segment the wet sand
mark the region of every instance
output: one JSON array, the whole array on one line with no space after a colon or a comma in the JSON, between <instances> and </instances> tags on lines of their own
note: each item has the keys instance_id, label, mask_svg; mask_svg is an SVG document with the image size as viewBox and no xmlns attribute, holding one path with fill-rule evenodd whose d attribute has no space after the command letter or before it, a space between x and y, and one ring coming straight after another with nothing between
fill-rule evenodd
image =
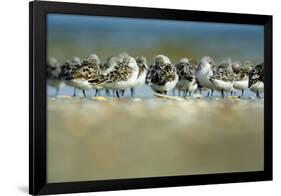
<instances>
[{"instance_id":1,"label":"wet sand","mask_svg":"<svg viewBox=\"0 0 281 196\"><path fill-rule=\"evenodd\" d=\"M65 97L48 98L48 110L47 173L48 182L84 181L93 180L165 176L251 171L263 170L263 109L263 101L247 99L243 100L235 99L201 99L173 100L157 98L143 99L120 99L108 98L88 99Z\"/></svg>"}]
</instances>

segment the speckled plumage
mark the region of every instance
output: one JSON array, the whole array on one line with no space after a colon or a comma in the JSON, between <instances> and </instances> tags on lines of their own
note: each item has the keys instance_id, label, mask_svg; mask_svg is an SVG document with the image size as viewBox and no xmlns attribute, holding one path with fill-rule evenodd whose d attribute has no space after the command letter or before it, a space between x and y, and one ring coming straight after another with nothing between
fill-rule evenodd
<instances>
[{"instance_id":1,"label":"speckled plumage","mask_svg":"<svg viewBox=\"0 0 281 196\"><path fill-rule=\"evenodd\" d=\"M227 91L233 92L233 85L234 77L233 72L232 72L228 69L222 67L218 67L214 72L212 77L211 75L209 78L210 82L214 85L216 89L220 91L221 93L222 98L224 98L224 92Z\"/></svg>"},{"instance_id":2,"label":"speckled plumage","mask_svg":"<svg viewBox=\"0 0 281 196\"><path fill-rule=\"evenodd\" d=\"M249 68L245 66L241 66L237 63L236 63L232 65L232 68L234 76L234 81L233 85L234 89L241 90L241 96L242 98L244 94L244 90L248 88L249 79L248 74L248 72Z\"/></svg>"},{"instance_id":3,"label":"speckled plumage","mask_svg":"<svg viewBox=\"0 0 281 196\"><path fill-rule=\"evenodd\" d=\"M237 81L242 80L246 80L248 77L248 70L249 72L248 68L242 66L238 66L240 67L233 68L234 80Z\"/></svg>"},{"instance_id":4,"label":"speckled plumage","mask_svg":"<svg viewBox=\"0 0 281 196\"><path fill-rule=\"evenodd\" d=\"M159 93L164 93L166 95L167 91L171 90L175 87L178 80L178 77L175 65L174 65L169 61L168 57L158 55L155 59L155 61L150 67L147 74L146 79L146 83L150 85L153 90Z\"/></svg>"},{"instance_id":5,"label":"speckled plumage","mask_svg":"<svg viewBox=\"0 0 281 196\"><path fill-rule=\"evenodd\" d=\"M126 58L124 58L123 61L117 63L117 66L113 66L115 67L107 74L106 73L107 82L111 82L112 83L120 81L124 81L128 80L131 75L132 75L133 71L133 69L128 66L129 60Z\"/></svg>"},{"instance_id":6,"label":"speckled plumage","mask_svg":"<svg viewBox=\"0 0 281 196\"><path fill-rule=\"evenodd\" d=\"M254 84L258 82L259 81L264 82L264 73L263 64L260 64L258 65L254 68L249 71L249 88Z\"/></svg>"},{"instance_id":7,"label":"speckled plumage","mask_svg":"<svg viewBox=\"0 0 281 196\"><path fill-rule=\"evenodd\" d=\"M71 79L72 77L73 71L77 69L77 68L81 66L81 62L79 58L75 57L71 60L69 60L64 63L61 68L61 72L59 76L61 79L66 81Z\"/></svg>"},{"instance_id":8,"label":"speckled plumage","mask_svg":"<svg viewBox=\"0 0 281 196\"><path fill-rule=\"evenodd\" d=\"M187 58L183 58L176 64L176 68L179 79L176 86L179 92L179 96L181 91L184 91L184 96L187 96L188 91L189 93L190 94L198 89L198 84L195 73L196 71L196 67L193 63L192 65Z\"/></svg>"},{"instance_id":9,"label":"speckled plumage","mask_svg":"<svg viewBox=\"0 0 281 196\"><path fill-rule=\"evenodd\" d=\"M224 81L232 81L230 82L234 81L234 74L227 70L228 69L221 68L220 68L216 69L216 70L211 78Z\"/></svg>"},{"instance_id":10,"label":"speckled plumage","mask_svg":"<svg viewBox=\"0 0 281 196\"><path fill-rule=\"evenodd\" d=\"M248 86L251 91L255 93L257 98L260 98L260 92L261 94L264 90L264 65L263 63L256 66L256 67L249 70L249 82Z\"/></svg>"},{"instance_id":11,"label":"speckled plumage","mask_svg":"<svg viewBox=\"0 0 281 196\"><path fill-rule=\"evenodd\" d=\"M195 80L196 76L195 78L195 68L187 61L180 61L179 63L175 65L176 67L177 73L179 77L179 81L183 80L187 80L191 82L191 81Z\"/></svg>"},{"instance_id":12,"label":"speckled plumage","mask_svg":"<svg viewBox=\"0 0 281 196\"><path fill-rule=\"evenodd\" d=\"M93 85L89 83L89 80L98 76L100 72L100 62L98 56L95 54L90 54L86 59L81 62L79 58L75 58L70 61L68 61L64 64L62 68L61 77L66 83L67 84L73 87L74 87L74 95L72 96L75 96L76 88L82 90L84 97L86 97L85 90L88 90L93 88L94 86Z\"/></svg>"},{"instance_id":13,"label":"speckled plumage","mask_svg":"<svg viewBox=\"0 0 281 196\"><path fill-rule=\"evenodd\" d=\"M92 80L90 80L90 83L92 83L98 86L101 86L105 88L116 90L126 90L124 89L133 87L133 83L137 78L138 72L139 70L136 62L134 58L125 53L121 53L121 54L109 58L107 62L105 63L107 68L101 72L101 74L96 78Z\"/></svg>"},{"instance_id":14,"label":"speckled plumage","mask_svg":"<svg viewBox=\"0 0 281 196\"><path fill-rule=\"evenodd\" d=\"M149 69L146 79L147 83L149 80L150 82L161 86L166 84L168 82L174 81L176 78L176 70L173 64L168 64L169 63L165 64L160 65L162 66L156 65Z\"/></svg>"},{"instance_id":15,"label":"speckled plumage","mask_svg":"<svg viewBox=\"0 0 281 196\"><path fill-rule=\"evenodd\" d=\"M77 67L71 71L71 79L80 79L89 80L93 78L96 78L100 73L100 65L98 64L93 63L87 60L83 60L83 61L80 66Z\"/></svg>"}]
</instances>

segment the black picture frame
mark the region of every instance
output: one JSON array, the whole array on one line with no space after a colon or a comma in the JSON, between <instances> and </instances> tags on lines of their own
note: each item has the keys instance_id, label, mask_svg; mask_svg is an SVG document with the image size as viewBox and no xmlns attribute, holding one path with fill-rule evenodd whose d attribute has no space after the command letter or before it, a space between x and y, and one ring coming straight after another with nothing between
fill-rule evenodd
<instances>
[{"instance_id":1,"label":"black picture frame","mask_svg":"<svg viewBox=\"0 0 281 196\"><path fill-rule=\"evenodd\" d=\"M272 22L273 18L269 15L260 15L197 11L148 8L85 4L58 2L33 1L29 3L29 55L30 62L29 73L29 124L30 128L29 133L29 193L33 195L44 194L72 193L100 191L164 187L211 184L258 181L272 180ZM264 171L215 174L194 175L127 179L108 180L77 182L51 183L47 183L46 179L46 154L46 78L45 66L46 52L46 13L61 13L85 15L108 16L160 19L215 22L264 25L264 53L265 73L264 112Z\"/></svg>"}]
</instances>

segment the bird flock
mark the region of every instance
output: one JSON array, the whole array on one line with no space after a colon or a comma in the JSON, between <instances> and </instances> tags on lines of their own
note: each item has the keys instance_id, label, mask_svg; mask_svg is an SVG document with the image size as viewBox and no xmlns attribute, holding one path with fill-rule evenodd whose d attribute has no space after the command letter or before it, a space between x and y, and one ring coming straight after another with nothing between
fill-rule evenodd
<instances>
[{"instance_id":1,"label":"bird flock","mask_svg":"<svg viewBox=\"0 0 281 196\"><path fill-rule=\"evenodd\" d=\"M56 88L56 95L59 95L59 89L65 85L70 86L74 88L73 96L76 96L76 89L81 90L86 98L86 91L93 89L95 90L95 96L99 96L104 89L106 95L119 97L124 96L125 90L130 89L132 98L135 96L135 89L148 84L154 92L165 95L171 90L175 96L176 90L178 91L178 96L190 96L194 93L202 93L202 90L208 91L208 96L213 96L213 92L217 91L221 93L221 97L224 98L226 93L231 95L236 91L241 91L240 97L244 97L244 91L247 89L255 93L257 98L261 98L260 94L264 91L264 63L256 65L250 64L241 65L238 63L232 63L229 61L216 65L214 60L208 56L202 57L198 63L195 59L181 58L178 63L173 64L167 56L160 54L154 57L152 64L147 66L147 59L143 56L134 58L126 53L122 53L115 56L111 56L102 64L97 54L90 54L87 58L82 60L77 56L61 64L54 58L47 59L47 82L49 86Z\"/></svg>"}]
</instances>

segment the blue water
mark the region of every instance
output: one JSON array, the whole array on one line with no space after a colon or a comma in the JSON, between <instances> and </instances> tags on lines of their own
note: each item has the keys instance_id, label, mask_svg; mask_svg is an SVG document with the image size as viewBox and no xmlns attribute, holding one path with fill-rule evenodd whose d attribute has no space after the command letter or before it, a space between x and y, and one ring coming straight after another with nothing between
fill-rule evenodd
<instances>
[{"instance_id":1,"label":"blue water","mask_svg":"<svg viewBox=\"0 0 281 196\"><path fill-rule=\"evenodd\" d=\"M154 97L153 96L154 92L149 86L145 85L145 86L138 88L135 91L135 97L148 98ZM68 86L65 86L59 90L59 95L72 96L73 94L74 89L73 88ZM50 87L47 88L47 93L48 97L54 97L56 94L56 92L54 88ZM248 98L255 97L255 94L249 90L245 90L244 93L244 98ZM87 97L93 97L95 94L95 90L87 90L86 93ZM221 96L220 92L214 91L213 97L221 97ZM125 91L125 97L129 97L131 96L130 91L129 89ZM76 92L77 96L83 96L82 91L81 91L77 89ZM241 91L235 91L233 95L241 96ZM203 91L202 94L206 99L207 97L208 91ZM105 92L103 89L101 92L101 96L106 96ZM167 93L169 94L167 95L173 95L173 92L171 91ZM178 96L178 92L176 89L175 95ZM112 96L112 92L110 92L110 96ZM229 93L226 93L226 95L229 95ZM263 93L261 95L263 98ZM183 95L183 93L180 94Z\"/></svg>"}]
</instances>

